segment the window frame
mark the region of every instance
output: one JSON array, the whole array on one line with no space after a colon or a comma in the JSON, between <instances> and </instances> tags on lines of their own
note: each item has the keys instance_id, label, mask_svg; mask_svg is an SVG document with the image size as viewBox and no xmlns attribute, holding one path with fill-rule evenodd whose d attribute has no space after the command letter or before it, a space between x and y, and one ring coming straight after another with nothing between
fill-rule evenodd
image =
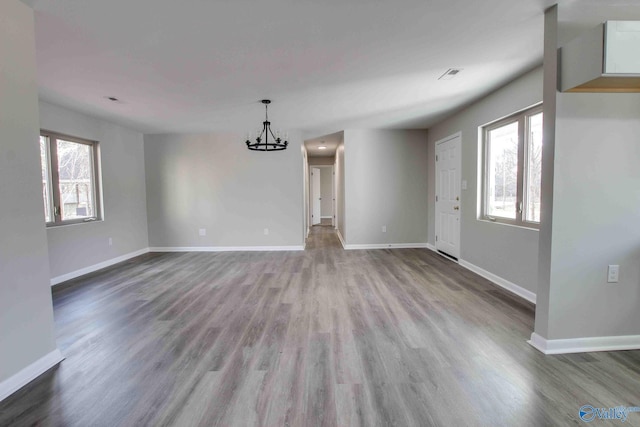
<instances>
[{"instance_id":1,"label":"window frame","mask_svg":"<svg viewBox=\"0 0 640 427\"><path fill-rule=\"evenodd\" d=\"M479 219L497 223L538 230L540 226L540 222L526 220L527 192L526 172L528 164L528 158L529 148L530 122L529 118L543 112L543 105L540 103L493 122L487 124L481 127L481 175L480 180L482 184L481 188L480 211ZM488 166L490 155L489 133L493 130L518 122L518 142L516 192L516 215L515 219L487 214L489 199L489 181Z\"/></svg>"},{"instance_id":2,"label":"window frame","mask_svg":"<svg viewBox=\"0 0 640 427\"><path fill-rule=\"evenodd\" d=\"M99 142L43 129L40 129L40 137L47 138L46 150L49 179L50 184L49 199L51 210L52 221L46 221L46 214L45 217L45 223L47 227L53 227L99 221L103 220L102 200L101 167L100 146ZM91 156L92 166L91 170L95 208L95 215L90 217L62 220L62 203L60 189L60 181L58 168L57 139L84 145L91 147Z\"/></svg>"}]
</instances>

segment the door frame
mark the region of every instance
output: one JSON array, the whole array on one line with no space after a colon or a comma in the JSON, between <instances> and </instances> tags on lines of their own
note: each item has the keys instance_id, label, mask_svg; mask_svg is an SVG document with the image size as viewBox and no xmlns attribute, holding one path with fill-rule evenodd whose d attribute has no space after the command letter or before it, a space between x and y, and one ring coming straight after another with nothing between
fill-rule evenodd
<instances>
[{"instance_id":1,"label":"door frame","mask_svg":"<svg viewBox=\"0 0 640 427\"><path fill-rule=\"evenodd\" d=\"M438 146L443 143L447 142L456 138L459 138L459 144L458 169L459 175L458 190L458 194L460 194L458 230L456 244L458 248L458 262L460 259L462 250L461 245L461 228L463 207L462 204L462 172L461 168L462 158L462 130L436 141L434 145L434 158L435 184L434 199L433 199L435 211L434 222L435 222L434 227L436 237L440 234L438 216L438 203L436 199L440 182L436 157L438 152ZM450 259L454 258L451 255L440 252L437 248L437 241L434 241L434 248L436 252Z\"/></svg>"},{"instance_id":2,"label":"door frame","mask_svg":"<svg viewBox=\"0 0 640 427\"><path fill-rule=\"evenodd\" d=\"M313 208L312 204L313 202L312 181L311 173L313 168L327 169L331 170L332 183L331 187L332 199L332 226L336 227L336 206L335 177L335 172L334 165L317 165L309 164L309 224L312 225L311 217ZM321 192L322 190L322 183L321 185Z\"/></svg>"}]
</instances>

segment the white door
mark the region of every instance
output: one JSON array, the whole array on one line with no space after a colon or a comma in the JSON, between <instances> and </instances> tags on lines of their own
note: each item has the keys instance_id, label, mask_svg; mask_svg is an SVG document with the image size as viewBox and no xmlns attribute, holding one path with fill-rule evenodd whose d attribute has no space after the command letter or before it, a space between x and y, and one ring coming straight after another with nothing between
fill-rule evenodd
<instances>
[{"instance_id":1,"label":"white door","mask_svg":"<svg viewBox=\"0 0 640 427\"><path fill-rule=\"evenodd\" d=\"M460 133L436 142L436 249L457 259L460 251L460 177L461 135Z\"/></svg>"},{"instance_id":2,"label":"white door","mask_svg":"<svg viewBox=\"0 0 640 427\"><path fill-rule=\"evenodd\" d=\"M316 225L321 223L321 183L320 168L311 168L311 176L312 188L311 193L312 215L312 225Z\"/></svg>"}]
</instances>

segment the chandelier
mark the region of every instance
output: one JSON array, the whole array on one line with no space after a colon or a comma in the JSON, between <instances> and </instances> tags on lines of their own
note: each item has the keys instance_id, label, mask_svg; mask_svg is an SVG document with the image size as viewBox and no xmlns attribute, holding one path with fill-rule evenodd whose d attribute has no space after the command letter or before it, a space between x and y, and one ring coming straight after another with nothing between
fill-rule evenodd
<instances>
[{"instance_id":1,"label":"chandelier","mask_svg":"<svg viewBox=\"0 0 640 427\"><path fill-rule=\"evenodd\" d=\"M261 130L253 143L251 140L251 134L248 135L246 142L247 148L254 151L276 151L285 150L288 145L288 141L286 141L286 133L284 136L284 140L280 136L280 132L273 133L270 126L271 124L268 119L268 105L272 102L266 99L261 101L265 106L265 119L262 130ZM269 136L271 136L271 142Z\"/></svg>"}]
</instances>

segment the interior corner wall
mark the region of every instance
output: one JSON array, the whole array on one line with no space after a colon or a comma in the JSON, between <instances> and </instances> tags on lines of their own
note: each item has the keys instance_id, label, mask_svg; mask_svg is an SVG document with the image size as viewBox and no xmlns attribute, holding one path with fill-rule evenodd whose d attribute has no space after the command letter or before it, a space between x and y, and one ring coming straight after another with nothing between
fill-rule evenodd
<instances>
[{"instance_id":1,"label":"interior corner wall","mask_svg":"<svg viewBox=\"0 0 640 427\"><path fill-rule=\"evenodd\" d=\"M428 188L429 212L429 243L435 245L435 145L438 141L461 131L461 180L467 180L467 190L461 190L460 259L474 265L533 293L537 293L538 257L538 231L530 229L478 220L480 187L479 182L480 154L479 127L541 102L543 79L542 66L527 73L451 117L429 129L429 151L430 155Z\"/></svg>"},{"instance_id":2,"label":"interior corner wall","mask_svg":"<svg viewBox=\"0 0 640 427\"><path fill-rule=\"evenodd\" d=\"M144 149L147 190L147 206L150 247L155 248L223 248L304 246L304 172L302 144L300 132L290 132L290 144L287 150L269 153L247 150L241 133L219 133L180 135L173 134L145 135ZM201 228L206 230L205 236L198 235ZM267 236L263 230L270 229Z\"/></svg>"},{"instance_id":3,"label":"interior corner wall","mask_svg":"<svg viewBox=\"0 0 640 427\"><path fill-rule=\"evenodd\" d=\"M349 229L348 236L344 236L348 245L409 244L427 244L427 218L428 202L426 197L427 189L427 130L344 130L344 159L346 214L345 219ZM386 226L386 232L382 231L382 226Z\"/></svg>"},{"instance_id":4,"label":"interior corner wall","mask_svg":"<svg viewBox=\"0 0 640 427\"><path fill-rule=\"evenodd\" d=\"M51 277L52 279L148 248L145 175L144 166L143 135L139 132L49 103L41 101L39 105L40 115L40 128L80 138L98 141L100 146L102 189L104 220L59 227L49 227L47 231ZM108 245L111 238L112 245Z\"/></svg>"},{"instance_id":5,"label":"interior corner wall","mask_svg":"<svg viewBox=\"0 0 640 427\"><path fill-rule=\"evenodd\" d=\"M0 216L0 386L34 363L56 350L53 322L52 298L49 283L49 267L42 195L39 145L38 140L38 101L36 77L34 18L32 10L17 0L8 0L0 2L0 95L0 198L3 202ZM0 394L8 391L0 388Z\"/></svg>"},{"instance_id":6,"label":"interior corner wall","mask_svg":"<svg viewBox=\"0 0 640 427\"><path fill-rule=\"evenodd\" d=\"M553 231L553 195L556 110L557 101L556 97L558 76L557 13L559 8L555 5L545 10L544 25L543 91L543 140L541 176L541 202L538 257L538 288L536 298L535 333L543 337L548 337L549 303L549 292L551 261L551 247Z\"/></svg>"}]
</instances>

